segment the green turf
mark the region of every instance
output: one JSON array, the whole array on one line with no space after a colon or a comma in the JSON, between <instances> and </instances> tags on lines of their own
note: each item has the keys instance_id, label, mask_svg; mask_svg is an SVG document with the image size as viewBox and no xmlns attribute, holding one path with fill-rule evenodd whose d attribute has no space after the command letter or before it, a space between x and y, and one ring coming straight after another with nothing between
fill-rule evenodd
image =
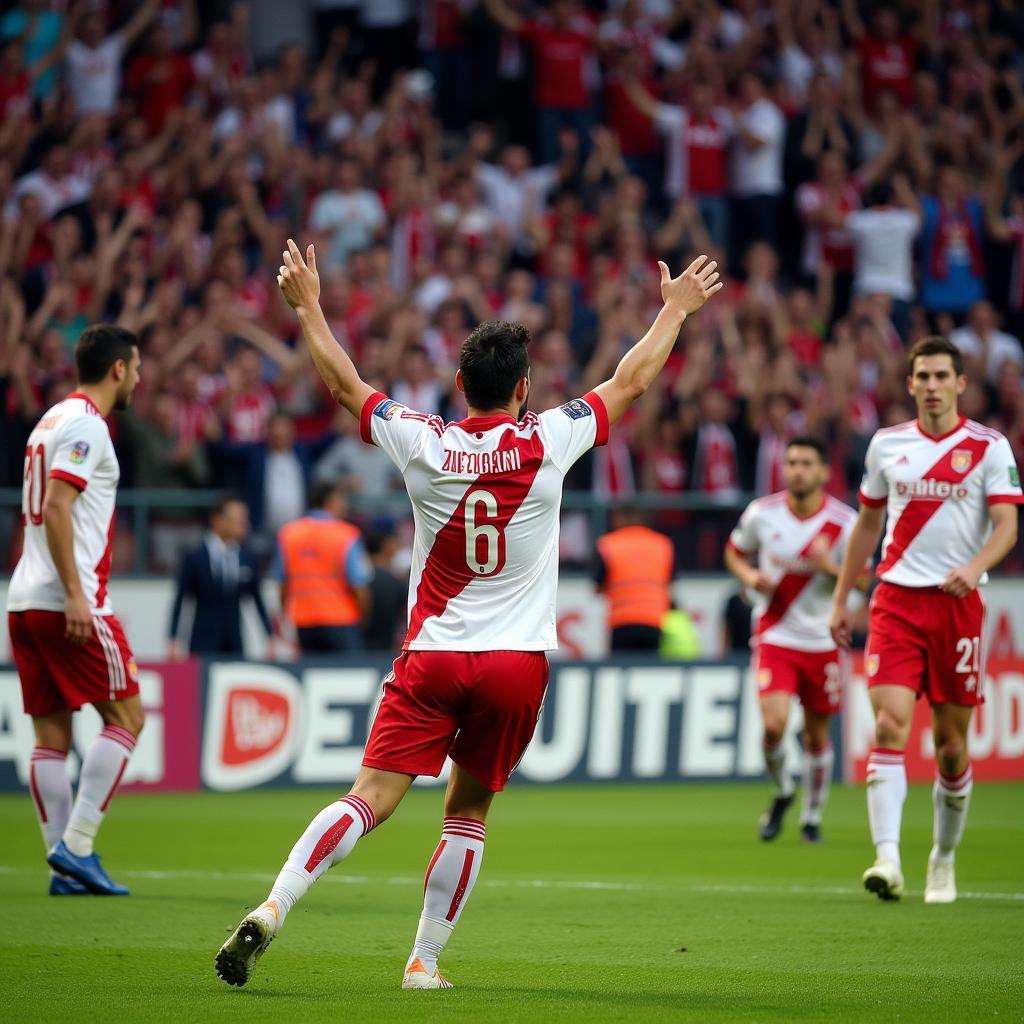
<instances>
[{"instance_id":1,"label":"green turf","mask_svg":"<svg viewBox=\"0 0 1024 1024\"><path fill-rule=\"evenodd\" d=\"M500 798L492 814L483 875L443 961L455 991L404 993L397 987L419 909L424 865L435 844L440 806L437 791L415 791L395 817L322 881L290 918L245 990L228 989L213 974L213 954L246 908L259 902L293 839L331 795L321 790L228 795L120 797L103 831L101 848L111 875L132 885L130 899L47 898L39 837L28 797L0 797L0 907L0 1021L295 1021L634 1021L1024 1021L1021 955L1024 935L1024 786L979 785L957 871L963 898L954 906L925 906L920 898L931 825L931 800L925 787L912 788L903 821L908 895L897 904L883 904L859 889L859 875L870 859L862 790L837 788L825 822L826 846L801 846L792 820L775 845L758 844L754 824L767 794L764 786L515 787Z\"/></svg>"}]
</instances>

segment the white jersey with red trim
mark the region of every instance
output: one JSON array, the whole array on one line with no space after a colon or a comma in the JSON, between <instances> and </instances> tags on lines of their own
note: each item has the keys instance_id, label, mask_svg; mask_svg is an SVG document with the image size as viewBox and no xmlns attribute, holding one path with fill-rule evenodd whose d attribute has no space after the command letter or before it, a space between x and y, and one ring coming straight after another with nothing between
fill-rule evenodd
<instances>
[{"instance_id":1,"label":"white jersey with red trim","mask_svg":"<svg viewBox=\"0 0 1024 1024\"><path fill-rule=\"evenodd\" d=\"M835 578L814 568L809 558L815 545L826 543L833 560L840 563L856 518L855 510L830 496L826 496L820 509L810 516L800 517L791 510L786 491L754 500L747 508L729 538L729 544L743 555L757 555L760 571L768 577L774 588L771 594L751 593L754 604L754 641L805 652L820 652L835 649L828 627Z\"/></svg>"},{"instance_id":2,"label":"white jersey with red trim","mask_svg":"<svg viewBox=\"0 0 1024 1024\"><path fill-rule=\"evenodd\" d=\"M860 503L873 507L887 506L887 526L881 560L875 574L883 580L906 587L933 587L942 584L950 570L968 563L978 554L991 532L990 506L1000 503L1022 504L1022 493L1016 464L1009 442L1002 434L962 416L956 429L938 438L926 434L915 420L877 431L868 446L860 492Z\"/></svg>"},{"instance_id":3,"label":"white jersey with red trim","mask_svg":"<svg viewBox=\"0 0 1024 1024\"><path fill-rule=\"evenodd\" d=\"M543 651L557 648L555 619L560 504L564 474L587 450L608 441L608 415L602 400L592 393L540 414L527 413L519 423L507 415L466 419L458 423L443 423L440 418L413 411L377 392L365 402L359 424L362 440L382 447L403 474L413 506L415 529L409 599L409 626L404 646L408 650L481 651L498 650Z\"/></svg>"},{"instance_id":4,"label":"white jersey with red trim","mask_svg":"<svg viewBox=\"0 0 1024 1024\"><path fill-rule=\"evenodd\" d=\"M47 411L31 433L26 450L22 503L24 530L23 552L10 581L7 604L8 611L64 610L65 592L48 546L43 518L43 500L49 479L61 479L82 491L72 506L74 556L83 589L94 615L112 614L107 588L111 556L116 494L120 475L119 466L106 421L90 399L76 392Z\"/></svg>"}]
</instances>

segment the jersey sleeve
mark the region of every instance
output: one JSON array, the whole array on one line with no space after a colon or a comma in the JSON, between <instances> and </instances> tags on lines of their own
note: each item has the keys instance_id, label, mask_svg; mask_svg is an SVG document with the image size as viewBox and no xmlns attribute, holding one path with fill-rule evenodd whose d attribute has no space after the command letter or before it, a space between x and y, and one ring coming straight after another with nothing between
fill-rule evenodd
<instances>
[{"instance_id":1,"label":"jersey sleeve","mask_svg":"<svg viewBox=\"0 0 1024 1024\"><path fill-rule=\"evenodd\" d=\"M548 455L557 468L565 474L587 450L607 444L609 434L609 421L604 401L594 392L589 392L581 398L576 398L559 407L545 411L539 418Z\"/></svg>"},{"instance_id":2,"label":"jersey sleeve","mask_svg":"<svg viewBox=\"0 0 1024 1024\"><path fill-rule=\"evenodd\" d=\"M997 504L1024 504L1018 469L1010 444L1005 437L1001 438L988 448L984 462L984 485L987 504L991 506Z\"/></svg>"},{"instance_id":3,"label":"jersey sleeve","mask_svg":"<svg viewBox=\"0 0 1024 1024\"><path fill-rule=\"evenodd\" d=\"M49 475L50 479L59 479L73 485L80 491L85 490L93 474L106 457L109 440L109 433L105 420L98 415L86 414L72 418L62 425L56 439L56 448L53 454Z\"/></svg>"},{"instance_id":4,"label":"jersey sleeve","mask_svg":"<svg viewBox=\"0 0 1024 1024\"><path fill-rule=\"evenodd\" d=\"M439 416L414 412L379 391L366 398L360 417L360 436L365 443L379 446L390 458L403 473L412 459L420 450L429 436L440 436L444 426Z\"/></svg>"},{"instance_id":5,"label":"jersey sleeve","mask_svg":"<svg viewBox=\"0 0 1024 1024\"><path fill-rule=\"evenodd\" d=\"M758 530L756 503L752 502L743 512L737 524L729 536L728 544L742 555L751 555L756 553L760 546Z\"/></svg>"},{"instance_id":6,"label":"jersey sleeve","mask_svg":"<svg viewBox=\"0 0 1024 1024\"><path fill-rule=\"evenodd\" d=\"M876 435L869 444L865 459L865 467L858 495L859 500L862 506L877 508L885 505L888 498L888 484L881 467Z\"/></svg>"}]
</instances>

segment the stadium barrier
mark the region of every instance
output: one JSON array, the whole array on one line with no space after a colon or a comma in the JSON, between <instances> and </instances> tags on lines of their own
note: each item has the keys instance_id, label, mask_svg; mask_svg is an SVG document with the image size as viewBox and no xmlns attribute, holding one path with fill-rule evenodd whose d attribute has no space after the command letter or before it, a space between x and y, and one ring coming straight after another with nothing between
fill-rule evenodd
<instances>
[{"instance_id":1,"label":"stadium barrier","mask_svg":"<svg viewBox=\"0 0 1024 1024\"><path fill-rule=\"evenodd\" d=\"M344 785L354 779L389 662L364 660L275 663L194 660L140 665L140 687L148 721L123 782L130 790L233 791L263 786ZM516 783L723 780L754 779L762 774L761 729L754 682L745 659L683 664L634 659L556 663L537 733L514 777ZM985 685L987 701L975 717L971 732L974 769L979 779L1024 779L1024 660L992 662ZM0 668L0 792L25 787L33 738L31 721L22 712L19 682L12 667ZM872 736L871 713L863 677L856 664L846 697L846 710L835 728L837 777L861 781ZM928 782L933 774L926 706L921 702L907 754L910 779ZM99 717L89 710L76 717L71 771L77 773L80 755L100 729ZM792 715L787 740L795 767L800 714ZM446 770L439 780L419 779L423 786L444 782Z\"/></svg>"}]
</instances>

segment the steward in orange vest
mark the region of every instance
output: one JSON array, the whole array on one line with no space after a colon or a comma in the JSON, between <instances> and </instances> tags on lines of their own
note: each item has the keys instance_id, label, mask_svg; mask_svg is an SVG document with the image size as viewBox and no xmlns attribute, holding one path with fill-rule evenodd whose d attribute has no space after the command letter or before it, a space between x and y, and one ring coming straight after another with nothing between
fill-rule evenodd
<instances>
[{"instance_id":1,"label":"steward in orange vest","mask_svg":"<svg viewBox=\"0 0 1024 1024\"><path fill-rule=\"evenodd\" d=\"M674 551L671 539L641 524L643 515L637 509L622 508L612 511L612 530L597 540L598 558L595 576L599 591L607 597L611 650L658 650L663 620L671 605L670 588L673 570Z\"/></svg>"},{"instance_id":2,"label":"steward in orange vest","mask_svg":"<svg viewBox=\"0 0 1024 1024\"><path fill-rule=\"evenodd\" d=\"M359 651L363 648L362 622L369 608L369 586L374 574L358 528L342 519L347 509L344 494L336 483L317 483L312 489L310 499L311 508L307 515L284 526L278 531L277 572L282 587L281 602L285 616L294 624L303 653Z\"/></svg>"}]
</instances>

